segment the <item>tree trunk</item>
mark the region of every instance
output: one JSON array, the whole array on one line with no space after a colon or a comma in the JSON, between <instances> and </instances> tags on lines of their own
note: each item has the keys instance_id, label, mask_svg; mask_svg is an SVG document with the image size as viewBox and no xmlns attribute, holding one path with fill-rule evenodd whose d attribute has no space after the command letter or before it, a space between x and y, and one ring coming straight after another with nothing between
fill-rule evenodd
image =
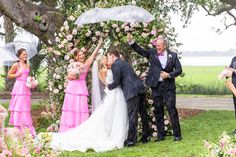
<instances>
[{"instance_id":1,"label":"tree trunk","mask_svg":"<svg viewBox=\"0 0 236 157\"><path fill-rule=\"evenodd\" d=\"M4 19L4 23L5 37L5 42L8 43L13 41L14 39L14 35L15 37L13 22L8 17L4 16L3 19ZM9 69L10 68L5 66L4 68L5 72L5 91L10 91L13 87L15 81L11 79L9 79L7 78L7 74Z\"/></svg>"},{"instance_id":2,"label":"tree trunk","mask_svg":"<svg viewBox=\"0 0 236 157\"><path fill-rule=\"evenodd\" d=\"M56 9L52 7L50 7L46 5L37 5L29 1L23 0L0 0L0 13L1 13L10 18L17 26L21 27L35 35L46 44L50 45L49 39L53 44L55 42L54 35L55 32L59 31L59 30L63 23L64 19L62 14Z\"/></svg>"}]
</instances>

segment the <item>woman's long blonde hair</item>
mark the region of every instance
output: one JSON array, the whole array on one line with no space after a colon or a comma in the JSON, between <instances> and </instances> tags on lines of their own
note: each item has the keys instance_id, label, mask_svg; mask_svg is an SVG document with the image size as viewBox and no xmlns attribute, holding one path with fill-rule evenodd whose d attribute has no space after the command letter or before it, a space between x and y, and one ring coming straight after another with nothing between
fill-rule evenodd
<instances>
[{"instance_id":1,"label":"woman's long blonde hair","mask_svg":"<svg viewBox=\"0 0 236 157\"><path fill-rule=\"evenodd\" d=\"M101 55L97 56L96 60L98 64L98 68L99 78L103 83L104 80L102 79L101 70L103 69L107 69L106 65L104 63L103 65L103 60L107 57L104 55Z\"/></svg>"}]
</instances>

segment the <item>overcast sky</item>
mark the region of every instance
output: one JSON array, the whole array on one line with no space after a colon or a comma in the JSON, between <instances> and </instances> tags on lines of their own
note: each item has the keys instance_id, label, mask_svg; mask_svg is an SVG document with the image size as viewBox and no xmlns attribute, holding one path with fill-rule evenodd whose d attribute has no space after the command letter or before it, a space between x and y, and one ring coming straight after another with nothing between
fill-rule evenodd
<instances>
[{"instance_id":1,"label":"overcast sky","mask_svg":"<svg viewBox=\"0 0 236 157\"><path fill-rule=\"evenodd\" d=\"M224 28L224 26L221 20L223 16L218 17L206 16L206 11L205 13L202 9L201 11L195 13L191 19L191 24L186 28L182 28L182 23L181 23L179 18L177 17L173 17L172 20L173 26L175 27L178 34L178 41L184 44L183 45L180 49L182 51L203 51L201 50L208 51L214 50L223 51L227 51L227 50L232 48L236 48L236 42L235 38L236 32L236 26L233 26L228 29L221 34L222 35L217 34L213 27L218 28Z\"/></svg>"}]
</instances>

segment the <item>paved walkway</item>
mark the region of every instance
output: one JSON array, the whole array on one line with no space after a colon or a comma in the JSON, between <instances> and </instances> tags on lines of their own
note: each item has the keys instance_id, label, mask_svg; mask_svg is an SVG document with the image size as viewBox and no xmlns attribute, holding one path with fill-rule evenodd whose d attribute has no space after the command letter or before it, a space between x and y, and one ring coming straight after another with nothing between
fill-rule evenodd
<instances>
[{"instance_id":1,"label":"paved walkway","mask_svg":"<svg viewBox=\"0 0 236 157\"><path fill-rule=\"evenodd\" d=\"M234 110L234 108L233 101L231 97L199 97L191 97L177 96L177 107L180 108L188 108L195 109L212 110ZM10 100L8 99L2 99L1 98L0 103L9 103ZM40 101L42 101L42 99L32 99L33 104L34 103L38 103Z\"/></svg>"},{"instance_id":2,"label":"paved walkway","mask_svg":"<svg viewBox=\"0 0 236 157\"><path fill-rule=\"evenodd\" d=\"M177 107L180 108L190 108L195 109L212 110L234 110L233 100L232 97L186 97L180 96L178 97L177 98Z\"/></svg>"}]
</instances>

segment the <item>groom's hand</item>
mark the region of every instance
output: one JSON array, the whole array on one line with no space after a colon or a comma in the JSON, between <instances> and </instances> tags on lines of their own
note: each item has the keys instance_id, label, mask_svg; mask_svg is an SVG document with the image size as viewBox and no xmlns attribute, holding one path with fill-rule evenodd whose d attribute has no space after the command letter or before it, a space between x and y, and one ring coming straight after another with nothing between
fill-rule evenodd
<instances>
[{"instance_id":1,"label":"groom's hand","mask_svg":"<svg viewBox=\"0 0 236 157\"><path fill-rule=\"evenodd\" d=\"M160 75L162 79L170 78L170 77L169 73L163 71L162 70Z\"/></svg>"}]
</instances>

